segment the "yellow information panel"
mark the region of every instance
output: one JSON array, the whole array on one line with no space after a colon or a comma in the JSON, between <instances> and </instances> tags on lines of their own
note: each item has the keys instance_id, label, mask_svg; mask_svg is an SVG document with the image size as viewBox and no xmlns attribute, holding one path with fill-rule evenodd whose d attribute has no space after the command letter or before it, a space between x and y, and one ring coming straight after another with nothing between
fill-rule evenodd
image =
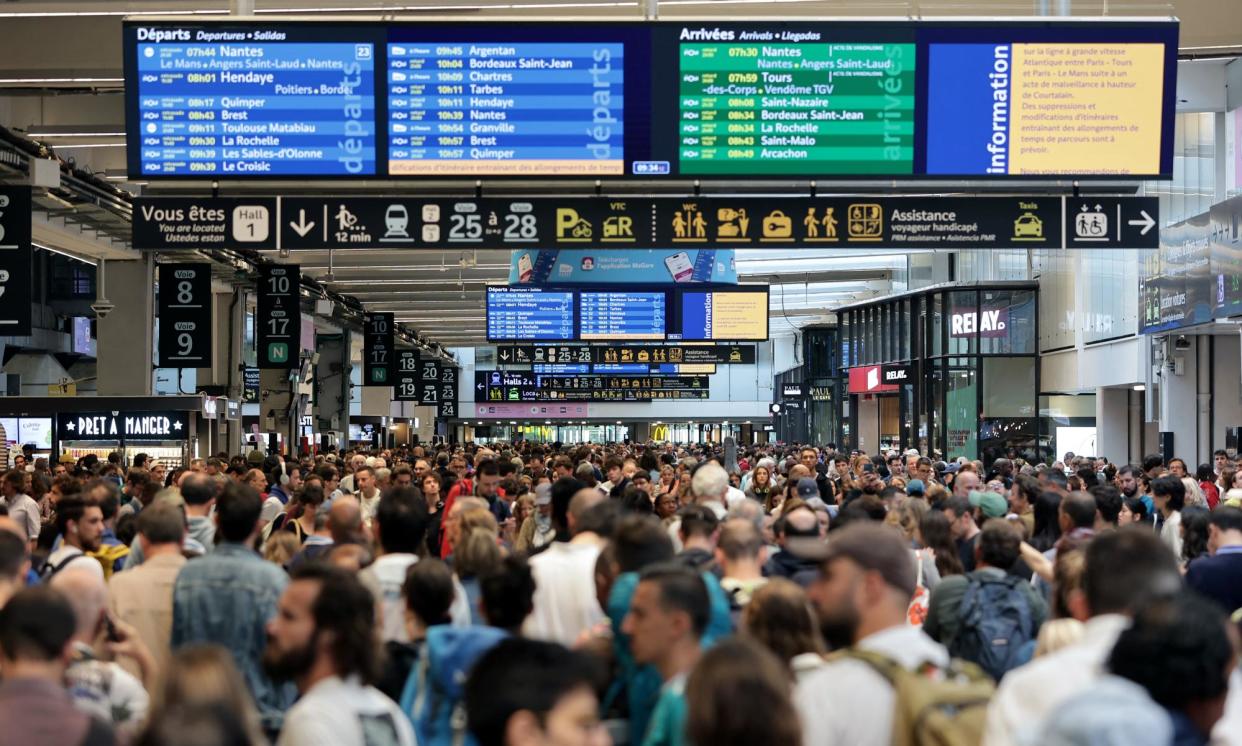
<instances>
[{"instance_id":1,"label":"yellow information panel","mask_svg":"<svg viewBox=\"0 0 1242 746\"><path fill-rule=\"evenodd\" d=\"M768 297L766 293L717 291L712 293L711 309L712 313L711 322L712 338L737 340L766 339L768 328Z\"/></svg>"},{"instance_id":2,"label":"yellow information panel","mask_svg":"<svg viewBox=\"0 0 1242 746\"><path fill-rule=\"evenodd\" d=\"M1012 112L1009 174L1121 173L1158 173L1162 124L1164 44L1013 44L1012 49Z\"/></svg>"}]
</instances>

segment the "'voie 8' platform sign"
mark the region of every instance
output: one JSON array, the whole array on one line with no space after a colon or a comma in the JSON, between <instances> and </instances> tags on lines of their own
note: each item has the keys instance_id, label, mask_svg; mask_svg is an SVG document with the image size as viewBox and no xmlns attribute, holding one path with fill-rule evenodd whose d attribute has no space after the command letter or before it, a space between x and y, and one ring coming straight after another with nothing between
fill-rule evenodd
<instances>
[{"instance_id":1,"label":"'voie 8' platform sign","mask_svg":"<svg viewBox=\"0 0 1242 746\"><path fill-rule=\"evenodd\" d=\"M59 440L96 441L175 441L188 439L188 412L163 411L126 413L114 412L80 413L58 413L56 420Z\"/></svg>"}]
</instances>

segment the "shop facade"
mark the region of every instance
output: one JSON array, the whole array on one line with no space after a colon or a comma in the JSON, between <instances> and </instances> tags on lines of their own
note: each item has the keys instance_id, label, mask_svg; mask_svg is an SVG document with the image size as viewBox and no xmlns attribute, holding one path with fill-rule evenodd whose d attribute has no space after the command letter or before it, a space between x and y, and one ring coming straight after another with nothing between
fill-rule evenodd
<instances>
[{"instance_id":1,"label":"shop facade","mask_svg":"<svg viewBox=\"0 0 1242 746\"><path fill-rule=\"evenodd\" d=\"M1042 433L1039 420L1038 286L1037 282L949 283L838 309L842 377L837 378L840 447L874 453L882 449L916 448L948 460L960 456L987 461L1003 456L1042 459L1050 455L1050 440Z\"/></svg>"}]
</instances>

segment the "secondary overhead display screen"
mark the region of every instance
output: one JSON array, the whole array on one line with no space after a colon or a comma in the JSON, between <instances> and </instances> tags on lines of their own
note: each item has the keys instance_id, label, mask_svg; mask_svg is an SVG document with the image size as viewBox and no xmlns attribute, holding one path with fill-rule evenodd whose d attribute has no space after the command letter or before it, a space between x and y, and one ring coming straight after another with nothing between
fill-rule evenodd
<instances>
[{"instance_id":1,"label":"secondary overhead display screen","mask_svg":"<svg viewBox=\"0 0 1242 746\"><path fill-rule=\"evenodd\" d=\"M612 341L631 340L663 340L666 335L666 295L662 292L610 292L582 292L579 297L580 339Z\"/></svg>"},{"instance_id":2,"label":"secondary overhead display screen","mask_svg":"<svg viewBox=\"0 0 1242 746\"><path fill-rule=\"evenodd\" d=\"M674 22L592 21L246 22L128 22L124 25L128 164L134 178L512 178L529 177L678 179L711 177L896 178L1171 177L1178 24L1174 21L945 21Z\"/></svg>"},{"instance_id":3,"label":"secondary overhead display screen","mask_svg":"<svg viewBox=\"0 0 1242 746\"><path fill-rule=\"evenodd\" d=\"M488 340L498 342L529 341L559 342L576 341L762 341L768 338L768 286L732 286L728 289L651 291L636 289L588 289L568 290L520 287L491 287L487 289L487 320ZM527 358L526 362L585 362L566 357L562 358ZM637 360L637 362L667 362L662 360ZM603 362L629 362L618 359Z\"/></svg>"},{"instance_id":4,"label":"secondary overhead display screen","mask_svg":"<svg viewBox=\"0 0 1242 746\"><path fill-rule=\"evenodd\" d=\"M144 177L371 176L377 174L375 71L375 46L363 29L317 27L304 25L261 30L256 27L126 28L134 42L126 45L128 116L128 154L131 174Z\"/></svg>"}]
</instances>

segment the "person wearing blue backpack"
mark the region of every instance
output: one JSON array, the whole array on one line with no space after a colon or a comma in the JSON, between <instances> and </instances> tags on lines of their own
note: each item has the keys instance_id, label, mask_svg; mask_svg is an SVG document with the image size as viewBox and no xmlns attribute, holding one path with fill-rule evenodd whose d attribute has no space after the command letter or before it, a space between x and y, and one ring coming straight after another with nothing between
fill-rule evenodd
<instances>
[{"instance_id":1,"label":"person wearing blue backpack","mask_svg":"<svg viewBox=\"0 0 1242 746\"><path fill-rule=\"evenodd\" d=\"M463 627L441 625L428 628L425 643L401 693L400 708L412 723L419 746L476 746L476 742L467 730L466 710L463 703L465 682L476 661L503 640L518 635L523 623L532 610L535 585L528 563L520 557L510 556L501 560L498 566L479 575L482 613L488 624Z\"/></svg>"},{"instance_id":2,"label":"person wearing blue backpack","mask_svg":"<svg viewBox=\"0 0 1242 746\"><path fill-rule=\"evenodd\" d=\"M1040 627L1047 618L1047 605L1030 583L1006 572L1018 559L1022 538L1018 527L1002 519L993 519L985 523L976 548L976 571L943 579L931 594L929 612L923 629L932 639L945 645L953 657L973 662L998 681L1010 670L1031 660Z\"/></svg>"}]
</instances>

